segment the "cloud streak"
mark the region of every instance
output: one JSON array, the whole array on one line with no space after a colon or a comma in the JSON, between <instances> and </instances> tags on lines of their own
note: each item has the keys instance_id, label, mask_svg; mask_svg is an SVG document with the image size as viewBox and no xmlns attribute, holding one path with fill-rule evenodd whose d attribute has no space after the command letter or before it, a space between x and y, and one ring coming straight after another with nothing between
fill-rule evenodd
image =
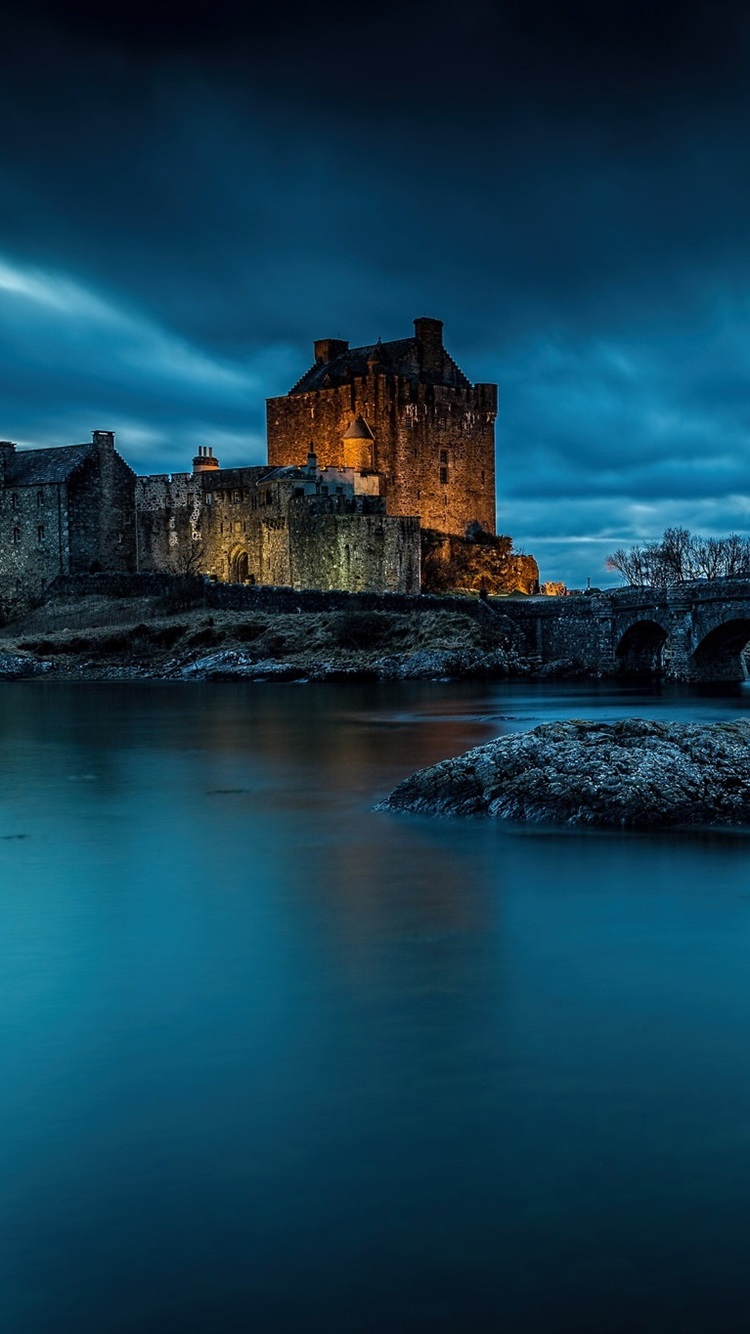
<instances>
[{"instance_id":1,"label":"cloud streak","mask_svg":"<svg viewBox=\"0 0 750 1334\"><path fill-rule=\"evenodd\" d=\"M605 547L656 536L674 522L716 533L747 525L750 488L750 255L750 181L745 168L750 112L748 17L742 4L653 6L637 25L619 0L608 6L477 2L461 9L386 1L341 25L317 10L302 15L283 4L261 14L222 2L185 13L179 29L160 4L100 7L39 3L9 23L0 116L7 134L0 170L0 353L7 371L0 388L0 433L38 444L83 437L93 424L114 426L122 450L142 472L184 466L198 443L214 443L227 463L263 458L264 397L285 392L309 364L313 338L339 335L357 343L402 336L420 312L444 318L448 346L471 379L499 381L498 486L500 527L540 556L544 577L600 581Z\"/></svg>"}]
</instances>

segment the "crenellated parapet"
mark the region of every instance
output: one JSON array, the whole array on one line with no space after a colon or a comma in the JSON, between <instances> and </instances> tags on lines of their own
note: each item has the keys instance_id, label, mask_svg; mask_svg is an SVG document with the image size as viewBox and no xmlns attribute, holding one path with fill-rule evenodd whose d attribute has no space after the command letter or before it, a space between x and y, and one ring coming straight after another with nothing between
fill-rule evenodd
<instances>
[{"instance_id":1,"label":"crenellated parapet","mask_svg":"<svg viewBox=\"0 0 750 1334\"><path fill-rule=\"evenodd\" d=\"M283 467L299 457L304 442L312 438L322 464L370 467L385 477L388 514L418 516L422 526L462 536L472 523L495 533L495 420L497 413L497 385L471 383L443 346L441 321L425 317L415 320L415 337L351 349L343 340L318 340L315 345L315 362L287 395L267 400L268 459L270 464ZM352 423L363 423L367 436L352 437Z\"/></svg>"}]
</instances>

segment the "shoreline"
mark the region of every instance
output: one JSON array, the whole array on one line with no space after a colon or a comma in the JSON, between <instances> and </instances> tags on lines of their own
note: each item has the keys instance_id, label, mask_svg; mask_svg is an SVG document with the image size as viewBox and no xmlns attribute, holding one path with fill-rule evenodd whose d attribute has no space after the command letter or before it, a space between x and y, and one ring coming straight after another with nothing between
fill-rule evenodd
<instances>
[{"instance_id":1,"label":"shoreline","mask_svg":"<svg viewBox=\"0 0 750 1334\"><path fill-rule=\"evenodd\" d=\"M572 659L544 665L527 655L518 629L509 618L497 613L478 618L474 608L426 607L423 611L374 609L353 605L335 610L241 611L183 607L166 610L157 598L125 599L94 596L80 599L56 598L0 629L0 680L37 679L72 681L153 680L345 681L597 679Z\"/></svg>"}]
</instances>

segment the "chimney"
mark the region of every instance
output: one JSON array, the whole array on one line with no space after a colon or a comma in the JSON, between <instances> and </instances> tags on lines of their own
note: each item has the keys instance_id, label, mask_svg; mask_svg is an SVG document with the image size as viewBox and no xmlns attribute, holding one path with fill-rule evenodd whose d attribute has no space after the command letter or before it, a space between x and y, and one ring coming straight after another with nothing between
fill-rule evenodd
<instances>
[{"instance_id":1,"label":"chimney","mask_svg":"<svg viewBox=\"0 0 750 1334\"><path fill-rule=\"evenodd\" d=\"M218 459L214 457L212 447L203 446L199 446L197 455L193 459L193 473L200 473L214 470L220 467Z\"/></svg>"},{"instance_id":2,"label":"chimney","mask_svg":"<svg viewBox=\"0 0 750 1334\"><path fill-rule=\"evenodd\" d=\"M14 442L8 441L0 441L0 483L5 481L12 466L16 447Z\"/></svg>"},{"instance_id":3,"label":"chimney","mask_svg":"<svg viewBox=\"0 0 750 1334\"><path fill-rule=\"evenodd\" d=\"M339 339L323 339L315 341L314 346L314 351L315 363L318 365L323 365L349 350L349 342Z\"/></svg>"},{"instance_id":4,"label":"chimney","mask_svg":"<svg viewBox=\"0 0 750 1334\"><path fill-rule=\"evenodd\" d=\"M421 317L414 320L415 337L417 344L420 369L429 373L440 374L443 369L443 346L442 337L443 321L427 317Z\"/></svg>"},{"instance_id":5,"label":"chimney","mask_svg":"<svg viewBox=\"0 0 750 1334\"><path fill-rule=\"evenodd\" d=\"M115 440L115 433L111 431L97 430L92 431L92 439L95 446L100 450L114 450Z\"/></svg>"}]
</instances>

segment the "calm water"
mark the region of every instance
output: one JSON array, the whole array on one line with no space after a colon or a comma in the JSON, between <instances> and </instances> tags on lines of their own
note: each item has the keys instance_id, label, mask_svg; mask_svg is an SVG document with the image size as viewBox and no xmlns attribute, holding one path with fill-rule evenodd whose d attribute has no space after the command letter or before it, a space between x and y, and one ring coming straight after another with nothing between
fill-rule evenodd
<instances>
[{"instance_id":1,"label":"calm water","mask_svg":"<svg viewBox=\"0 0 750 1334\"><path fill-rule=\"evenodd\" d=\"M750 835L648 836L534 831L375 814L371 804L411 769L506 731L562 716L724 717L750 706L750 695L639 694L572 687L58 686L17 684L0 691L0 1328L4 1333L61 1331L710 1331L747 1329L750 1183Z\"/></svg>"}]
</instances>

